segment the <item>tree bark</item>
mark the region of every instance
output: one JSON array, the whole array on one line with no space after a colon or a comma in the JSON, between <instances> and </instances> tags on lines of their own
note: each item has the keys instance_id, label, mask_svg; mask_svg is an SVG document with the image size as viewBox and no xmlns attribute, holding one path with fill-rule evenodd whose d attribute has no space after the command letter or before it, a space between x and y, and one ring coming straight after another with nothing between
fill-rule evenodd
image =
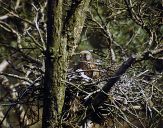
<instances>
[{"instance_id":1,"label":"tree bark","mask_svg":"<svg viewBox=\"0 0 163 128\"><path fill-rule=\"evenodd\" d=\"M48 0L48 7L47 18L48 16L47 25L47 39L45 55L45 68L44 85L44 96L43 107L42 124L42 128L47 128L52 126L53 119L55 118L57 119L57 106L56 97L52 90L53 90L53 76L54 68L52 54L52 49L54 45L55 42L54 37L55 32L54 23L54 13L56 1L54 0ZM55 115L56 117L54 117Z\"/></svg>"},{"instance_id":2,"label":"tree bark","mask_svg":"<svg viewBox=\"0 0 163 128\"><path fill-rule=\"evenodd\" d=\"M88 11L88 7L89 7L90 0L82 0L79 2L77 2L75 8L71 9L69 13L70 13L69 15L67 15L66 23L64 25L67 30L67 41L68 43L67 50L69 54L69 59L74 53L76 48L77 48L80 37L81 32L82 32L86 16L86 11ZM74 14L70 14L72 13ZM67 20L68 18L68 22Z\"/></svg>"},{"instance_id":3,"label":"tree bark","mask_svg":"<svg viewBox=\"0 0 163 128\"><path fill-rule=\"evenodd\" d=\"M66 18L64 18L63 13L66 12L63 8L63 0L48 0L48 12L47 17L48 15L47 28L47 40L45 56L45 69L44 90L44 100L43 113L42 126L43 128L54 127L62 127L61 121L62 111L64 103L65 95L65 84L67 74L68 60L73 54L77 46L77 44L80 38L80 35L82 31L85 19L85 13L88 8L88 7L90 0L86 0L76 1L75 3L71 2L71 7L67 14Z\"/></svg>"},{"instance_id":4,"label":"tree bark","mask_svg":"<svg viewBox=\"0 0 163 128\"><path fill-rule=\"evenodd\" d=\"M62 112L62 108L64 103L65 89L65 85L62 81L66 79L67 59L67 54L66 49L67 43L66 41L62 41L61 30L62 32L62 9L63 1L61 0L49 0L48 3L48 12L47 17L48 15L47 28L47 40L45 56L45 69L44 90L44 101L43 116L43 120L42 127L51 127L51 126L55 127L59 127L60 121L60 117Z\"/></svg>"}]
</instances>

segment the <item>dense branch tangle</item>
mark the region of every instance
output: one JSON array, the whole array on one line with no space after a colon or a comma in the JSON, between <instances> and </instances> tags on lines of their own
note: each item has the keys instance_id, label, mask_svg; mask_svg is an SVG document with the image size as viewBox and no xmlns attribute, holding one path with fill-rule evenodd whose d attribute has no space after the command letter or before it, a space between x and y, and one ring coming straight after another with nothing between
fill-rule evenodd
<instances>
[{"instance_id":1,"label":"dense branch tangle","mask_svg":"<svg viewBox=\"0 0 163 128\"><path fill-rule=\"evenodd\" d=\"M1 62L8 62L5 70L0 69L0 75L7 78L8 82L5 83L5 78L3 78L2 87L7 92L0 97L0 101L8 102L3 106L10 106L12 109L1 111L1 123L11 125L7 119L7 115L15 108L19 109L16 114L21 117L19 124L21 126L28 126L41 120L38 110L42 104L37 102L42 101L42 95L44 92L44 102L43 127L68 127L79 127L78 121L82 124L86 123L88 118L95 122L92 117L97 117L99 108L108 112L103 114L105 118L104 123L108 122L114 118L114 123L123 120L128 123L131 127L136 127L126 114L126 111L140 121L140 124L145 127L137 111L145 108L146 114L145 118L150 119L161 119L162 114L162 110L158 104L163 91L157 86L153 86L161 81L161 69L159 73L151 72L151 67L145 63L157 61L161 62L162 50L161 41L162 37L159 17L162 13L161 10L152 9L151 5L144 1L139 5L139 1L125 0L121 0L117 1L113 0L102 1L78 0L59 0L49 1L48 6L52 9L48 11L48 23L46 27L46 10L47 2L42 1L24 0L25 1L16 0L9 5L4 1L0 2L2 5L0 17L0 30L3 34L0 37L1 41L0 45L0 49L3 55L0 58ZM73 60L72 58L79 43L83 27L89 31L91 28L91 33L94 38L93 42L98 41L95 43L102 45L101 52L105 53L105 49L110 50L111 58L105 58L106 64L102 65L98 71L102 73L100 78L84 80L78 74L89 71L74 71L73 69L77 59ZM113 70L114 66L119 68L111 73L108 66ZM91 43L86 36L82 34L86 40L86 44ZM129 94L138 95L137 101ZM100 61L103 60L102 56L96 56ZM29 114L33 115L32 119L27 119ZM141 105L139 100L142 100L145 107ZM95 32L93 30L100 30L100 34ZM148 118L149 115L157 115L150 118ZM89 2L92 6L88 10ZM148 14L148 10L152 10L152 13ZM95 47L90 47L90 52ZM101 34L105 41L101 40ZM129 56L134 53L137 56ZM85 41L81 40L80 45ZM80 46L78 50L83 50ZM131 69L128 74L127 69ZM44 79L44 89L42 85ZM106 40L107 45L103 44ZM151 20L153 16L155 21ZM110 63L109 59L114 61ZM135 85L132 87L126 85ZM134 82L138 83L137 87ZM156 4L156 8L160 4ZM129 92L125 92L126 88ZM39 119L35 119L38 115ZM42 79L42 74L45 78ZM135 91L132 94L132 89ZM106 72L110 73L108 76ZM150 89L146 88L148 85ZM141 51L147 51L142 53ZM151 94L147 94L151 91ZM99 120L99 123L103 122ZM87 19L85 22L86 15ZM125 62L121 65L119 64ZM112 89L117 91L112 91ZM66 97L65 95L66 88Z\"/></svg>"}]
</instances>

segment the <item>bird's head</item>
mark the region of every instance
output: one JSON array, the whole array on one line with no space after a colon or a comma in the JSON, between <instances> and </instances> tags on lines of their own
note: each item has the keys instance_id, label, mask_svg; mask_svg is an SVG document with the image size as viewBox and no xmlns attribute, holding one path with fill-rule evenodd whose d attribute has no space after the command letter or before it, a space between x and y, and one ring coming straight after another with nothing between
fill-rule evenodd
<instances>
[{"instance_id":1,"label":"bird's head","mask_svg":"<svg viewBox=\"0 0 163 128\"><path fill-rule=\"evenodd\" d=\"M84 50L86 51L81 51L80 53L80 57L81 61L93 61L93 58L91 52Z\"/></svg>"}]
</instances>

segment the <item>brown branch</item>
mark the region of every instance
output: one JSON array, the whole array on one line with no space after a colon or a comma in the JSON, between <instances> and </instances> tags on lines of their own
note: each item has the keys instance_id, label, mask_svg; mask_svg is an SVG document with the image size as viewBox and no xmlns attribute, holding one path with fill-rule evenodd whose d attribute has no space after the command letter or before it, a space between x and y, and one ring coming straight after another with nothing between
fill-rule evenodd
<instances>
[{"instance_id":1,"label":"brown branch","mask_svg":"<svg viewBox=\"0 0 163 128\"><path fill-rule=\"evenodd\" d=\"M125 4L127 8L127 10L129 14L129 15L134 22L142 28L149 34L149 38L148 45L149 45L148 47L149 49L153 49L157 47L158 43L158 38L156 33L158 31L153 28L155 27L151 27L152 23L148 23L148 25L144 19L143 21L142 15L143 17L143 13L141 8L138 9L137 12L134 10L134 5L133 5L131 0L124 0Z\"/></svg>"},{"instance_id":2,"label":"brown branch","mask_svg":"<svg viewBox=\"0 0 163 128\"><path fill-rule=\"evenodd\" d=\"M67 26L70 22L70 21L74 14L76 10L82 1L83 0L79 1L72 1L70 9L67 11L67 15L64 21L63 26L63 34L65 31Z\"/></svg>"},{"instance_id":3,"label":"brown branch","mask_svg":"<svg viewBox=\"0 0 163 128\"><path fill-rule=\"evenodd\" d=\"M21 80L25 81L31 84L34 82L29 79L25 77L23 77L13 74L11 74L0 72L0 75L4 75L5 76L10 77Z\"/></svg>"},{"instance_id":4,"label":"brown branch","mask_svg":"<svg viewBox=\"0 0 163 128\"><path fill-rule=\"evenodd\" d=\"M9 63L5 60L3 60L0 64L0 72L2 72L8 67Z\"/></svg>"},{"instance_id":5,"label":"brown branch","mask_svg":"<svg viewBox=\"0 0 163 128\"><path fill-rule=\"evenodd\" d=\"M21 49L10 46L9 45L4 43L0 43L1 46L3 46L8 49L12 51L21 55L22 56L21 60L22 59L28 62L34 63L40 66L42 65L42 62L40 60L36 59L31 56L25 54Z\"/></svg>"}]
</instances>

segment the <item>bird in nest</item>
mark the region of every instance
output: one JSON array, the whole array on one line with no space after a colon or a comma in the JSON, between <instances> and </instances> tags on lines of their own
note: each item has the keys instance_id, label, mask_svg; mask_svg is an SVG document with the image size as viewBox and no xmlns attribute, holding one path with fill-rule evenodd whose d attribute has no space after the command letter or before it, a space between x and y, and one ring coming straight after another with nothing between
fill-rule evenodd
<instances>
[{"instance_id":1,"label":"bird in nest","mask_svg":"<svg viewBox=\"0 0 163 128\"><path fill-rule=\"evenodd\" d=\"M77 69L76 71L80 72L83 78L84 77L86 79L95 79L99 78L100 74L97 63L95 63L92 55L91 52L84 50L86 51L81 51L80 54L80 60L78 64L77 65Z\"/></svg>"}]
</instances>

